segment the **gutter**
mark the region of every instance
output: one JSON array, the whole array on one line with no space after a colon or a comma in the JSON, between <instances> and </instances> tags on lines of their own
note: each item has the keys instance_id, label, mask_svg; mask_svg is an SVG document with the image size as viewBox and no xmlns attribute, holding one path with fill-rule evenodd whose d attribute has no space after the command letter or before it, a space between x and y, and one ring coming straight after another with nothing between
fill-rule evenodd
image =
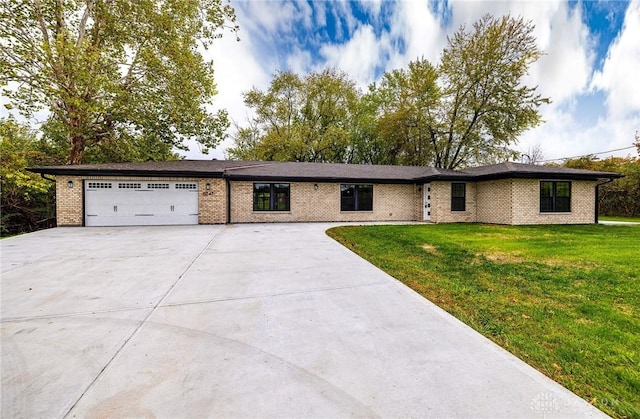
<instances>
[{"instance_id":1,"label":"gutter","mask_svg":"<svg viewBox=\"0 0 640 419\"><path fill-rule=\"evenodd\" d=\"M69 176L128 176L151 177L157 177L161 178L166 177L208 178L222 178L223 174L219 172L193 171L179 170L154 170L124 169L120 170L114 169L85 169L79 170L73 169L73 165L68 168L63 168L49 169L45 167L26 168L26 170L34 173Z\"/></svg>"}]
</instances>

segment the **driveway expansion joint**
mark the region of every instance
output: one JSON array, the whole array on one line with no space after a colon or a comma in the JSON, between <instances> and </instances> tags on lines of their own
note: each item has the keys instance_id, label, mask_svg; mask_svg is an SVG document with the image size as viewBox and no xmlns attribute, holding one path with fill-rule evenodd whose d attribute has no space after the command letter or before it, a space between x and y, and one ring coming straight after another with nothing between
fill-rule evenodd
<instances>
[{"instance_id":1,"label":"driveway expansion joint","mask_svg":"<svg viewBox=\"0 0 640 419\"><path fill-rule=\"evenodd\" d=\"M33 320L40 320L75 317L98 315L109 313L127 312L136 311L149 310L153 307L149 306L150 307L129 307L109 309L99 310L95 310L80 312L63 313L46 315L18 317L9 317L0 319L0 323L14 323L27 322Z\"/></svg>"},{"instance_id":2,"label":"driveway expansion joint","mask_svg":"<svg viewBox=\"0 0 640 419\"><path fill-rule=\"evenodd\" d=\"M271 293L257 294L245 296L231 297L216 299L212 299L189 301L173 303L163 304L158 307L162 308L203 304L233 301L249 300L256 299L295 295L318 293L342 290L354 289L381 286L387 286L391 285L390 283L385 281L386 282L374 282L350 286L319 288L295 291L291 291L278 293Z\"/></svg>"}]
</instances>

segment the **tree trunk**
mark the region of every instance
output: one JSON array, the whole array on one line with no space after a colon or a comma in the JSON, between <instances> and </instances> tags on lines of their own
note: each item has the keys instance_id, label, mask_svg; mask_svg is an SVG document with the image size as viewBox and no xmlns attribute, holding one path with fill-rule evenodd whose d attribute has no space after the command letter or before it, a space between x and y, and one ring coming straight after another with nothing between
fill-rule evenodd
<instances>
[{"instance_id":1,"label":"tree trunk","mask_svg":"<svg viewBox=\"0 0 640 419\"><path fill-rule=\"evenodd\" d=\"M77 165L82 163L83 154L84 150L84 144L85 142L83 137L72 134L70 134L70 142L71 146L69 156L67 162L68 165Z\"/></svg>"}]
</instances>

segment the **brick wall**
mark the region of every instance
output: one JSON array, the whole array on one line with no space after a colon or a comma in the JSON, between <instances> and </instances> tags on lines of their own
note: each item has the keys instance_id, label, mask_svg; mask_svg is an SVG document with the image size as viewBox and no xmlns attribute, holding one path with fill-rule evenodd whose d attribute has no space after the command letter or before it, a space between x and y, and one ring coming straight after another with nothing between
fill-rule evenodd
<instances>
[{"instance_id":1,"label":"brick wall","mask_svg":"<svg viewBox=\"0 0 640 419\"><path fill-rule=\"evenodd\" d=\"M250 222L291 222L324 221L416 221L416 197L419 193L414 185L397 185L375 184L373 191L373 211L353 212L340 212L340 183L322 183L290 182L290 211L275 212L263 211L253 211L253 182L231 182L231 222L235 223ZM318 185L317 191L313 184Z\"/></svg>"},{"instance_id":2,"label":"brick wall","mask_svg":"<svg viewBox=\"0 0 640 419\"><path fill-rule=\"evenodd\" d=\"M226 182L222 179L203 179L179 177L154 177L92 176L84 177L56 176L56 217L58 226L83 226L83 192L84 188L83 180L134 181L175 181L198 182L199 194L198 200L199 210L199 224L214 224L226 222ZM74 187L70 189L67 185L68 180L74 181ZM206 189L207 182L211 185L210 189Z\"/></svg>"},{"instance_id":3,"label":"brick wall","mask_svg":"<svg viewBox=\"0 0 640 419\"><path fill-rule=\"evenodd\" d=\"M509 179L482 182L466 182L466 210L462 212L451 211L451 182L439 181L431 182L431 221L436 223L459 222L479 222L505 224L577 224L594 222L595 192L595 181L572 181L571 213L539 213L539 179ZM253 182L232 182L231 222L245 222L359 221L423 221L423 196L422 185L374 184L373 212L340 212L340 183L317 183L318 189L314 189L314 183L300 182L291 182L290 211L282 212L253 212ZM137 177L94 177L84 178L88 180L195 181L199 182L199 224L225 223L227 219L227 197L226 180L220 179ZM83 177L57 176L56 181L56 217L59 226L83 226ZM69 180L73 181L73 189L67 186ZM208 182L211 189L205 188Z\"/></svg>"},{"instance_id":4,"label":"brick wall","mask_svg":"<svg viewBox=\"0 0 640 419\"><path fill-rule=\"evenodd\" d=\"M540 213L540 179L513 179L513 224L581 224L594 223L595 219L595 181L571 181L571 212L567 213Z\"/></svg>"},{"instance_id":5,"label":"brick wall","mask_svg":"<svg viewBox=\"0 0 640 419\"><path fill-rule=\"evenodd\" d=\"M226 181L223 179L200 179L199 182L199 224L219 224L226 223L227 219L226 214L226 192L227 194ZM211 185L207 190L207 184Z\"/></svg>"},{"instance_id":6,"label":"brick wall","mask_svg":"<svg viewBox=\"0 0 640 419\"><path fill-rule=\"evenodd\" d=\"M513 189L513 179L501 179L503 180L486 181L478 182L476 191L477 195L476 199L477 201L477 222L500 224L511 224L513 219L513 205L512 201Z\"/></svg>"},{"instance_id":7,"label":"brick wall","mask_svg":"<svg viewBox=\"0 0 640 419\"><path fill-rule=\"evenodd\" d=\"M56 176L56 218L58 226L83 226L83 182L81 177L69 176ZM73 182L73 187L69 189L68 184L69 180Z\"/></svg>"},{"instance_id":8,"label":"brick wall","mask_svg":"<svg viewBox=\"0 0 640 419\"><path fill-rule=\"evenodd\" d=\"M435 223L470 222L476 222L476 182L466 182L466 200L465 211L451 211L451 186L452 182L446 181L435 181L431 183L431 221Z\"/></svg>"}]
</instances>

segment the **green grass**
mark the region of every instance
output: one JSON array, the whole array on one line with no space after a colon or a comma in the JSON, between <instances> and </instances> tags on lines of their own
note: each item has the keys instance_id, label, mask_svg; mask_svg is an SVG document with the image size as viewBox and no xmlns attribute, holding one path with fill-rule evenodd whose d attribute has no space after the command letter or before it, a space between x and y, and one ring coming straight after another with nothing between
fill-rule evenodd
<instances>
[{"instance_id":1,"label":"green grass","mask_svg":"<svg viewBox=\"0 0 640 419\"><path fill-rule=\"evenodd\" d=\"M612 416L622 418L640 418L640 226L503 226L472 224L340 227L329 230L328 234L545 374Z\"/></svg>"},{"instance_id":2,"label":"green grass","mask_svg":"<svg viewBox=\"0 0 640 419\"><path fill-rule=\"evenodd\" d=\"M598 218L603 221L615 221L632 222L636 222L640 223L640 217L624 217L610 216L606 216L600 215Z\"/></svg>"}]
</instances>

